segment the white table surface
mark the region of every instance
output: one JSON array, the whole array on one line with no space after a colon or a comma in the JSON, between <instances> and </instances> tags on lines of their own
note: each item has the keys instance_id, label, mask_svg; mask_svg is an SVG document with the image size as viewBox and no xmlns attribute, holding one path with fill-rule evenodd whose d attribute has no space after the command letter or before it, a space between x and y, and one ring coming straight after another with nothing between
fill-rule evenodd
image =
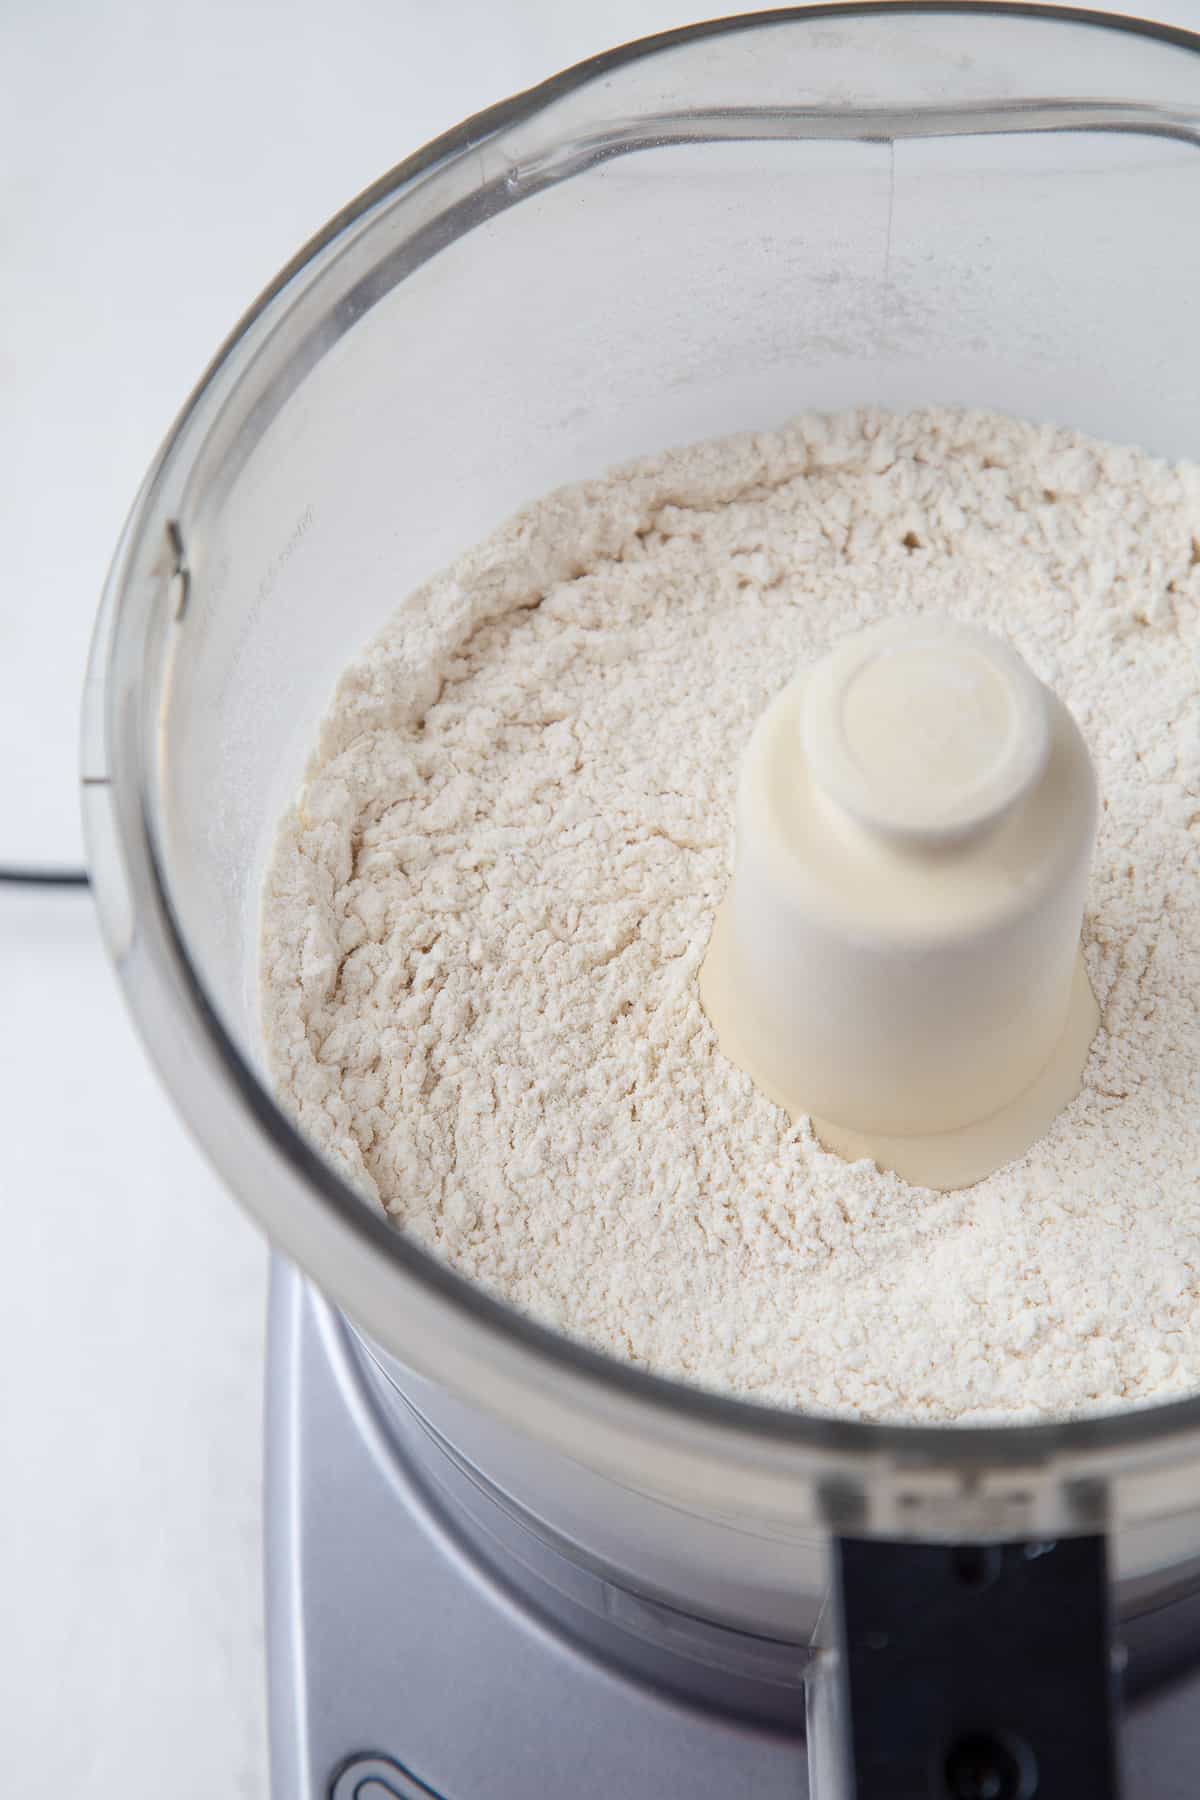
<instances>
[{"instance_id":1,"label":"white table surface","mask_svg":"<svg viewBox=\"0 0 1200 1800\"><path fill-rule=\"evenodd\" d=\"M64 1793L103 1800L260 1800L267 1792L262 1682L259 1482L265 1251L175 1120L140 1052L101 951L86 895L0 891L0 1113L6 1137L0 1270L0 1421L6 1465L0 1487L0 1791L15 1798ZM0 624L0 862L81 857L75 782L76 701L95 598L126 506L179 401L244 306L304 238L376 174L460 117L603 46L720 10L669 0L444 0L222 1L189 10L150 0L13 0L0 10ZM1200 29L1200 0L1178 0L1157 15Z\"/></svg>"}]
</instances>

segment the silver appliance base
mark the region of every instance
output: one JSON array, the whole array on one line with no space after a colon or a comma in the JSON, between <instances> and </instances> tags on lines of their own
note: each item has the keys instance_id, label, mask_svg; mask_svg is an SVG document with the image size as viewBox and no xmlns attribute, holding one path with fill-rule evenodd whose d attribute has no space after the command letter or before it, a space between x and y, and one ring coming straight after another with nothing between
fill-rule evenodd
<instances>
[{"instance_id":1,"label":"silver appliance base","mask_svg":"<svg viewBox=\"0 0 1200 1800\"><path fill-rule=\"evenodd\" d=\"M795 1683L795 1728L788 1730L685 1701L658 1684L623 1671L537 1607L467 1540L452 1511L423 1478L370 1395L344 1321L278 1256L272 1268L267 1391L266 1554L271 1765L273 1800L609 1800L657 1800L686 1793L688 1800L802 1800L808 1795L800 1678ZM1199 1671L1142 1699L1123 1720L1123 1750L1128 1800L1193 1800L1200 1761L1200 1675Z\"/></svg>"}]
</instances>

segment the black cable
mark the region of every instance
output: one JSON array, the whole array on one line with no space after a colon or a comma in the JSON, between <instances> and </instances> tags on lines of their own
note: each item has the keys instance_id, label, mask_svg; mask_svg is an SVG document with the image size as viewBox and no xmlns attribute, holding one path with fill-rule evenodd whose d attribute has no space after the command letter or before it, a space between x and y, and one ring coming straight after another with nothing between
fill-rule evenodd
<instances>
[{"instance_id":1,"label":"black cable","mask_svg":"<svg viewBox=\"0 0 1200 1800\"><path fill-rule=\"evenodd\" d=\"M83 869L60 869L7 866L0 865L0 883L40 887L86 887L90 885L87 871Z\"/></svg>"}]
</instances>

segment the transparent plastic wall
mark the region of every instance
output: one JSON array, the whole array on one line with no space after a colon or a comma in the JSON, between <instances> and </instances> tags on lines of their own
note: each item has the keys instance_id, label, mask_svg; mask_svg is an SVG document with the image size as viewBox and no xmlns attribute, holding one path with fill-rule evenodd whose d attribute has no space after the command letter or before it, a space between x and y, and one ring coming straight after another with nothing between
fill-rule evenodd
<instances>
[{"instance_id":1,"label":"transparent plastic wall","mask_svg":"<svg viewBox=\"0 0 1200 1800\"><path fill-rule=\"evenodd\" d=\"M944 404L996 407L1177 455L1200 455L1200 343L1192 326L1200 284L1200 56L1165 35L1058 14L854 7L732 22L604 57L463 126L379 184L286 272L225 348L149 476L124 538L100 617L85 709L85 796L97 900L136 1017L165 1081L232 1190L385 1352L498 1422L590 1467L630 1472L648 1493L705 1493L713 1514L828 1521L828 1494L853 1495L858 1529L894 1529L914 1466L928 1473L929 1533L1073 1529L1082 1478L1116 1479L1109 1520L1174 1521L1137 1565L1200 1549L1193 1465L1198 1403L1038 1432L886 1429L771 1412L689 1392L587 1354L492 1304L372 1217L294 1135L261 1080L255 987L258 899L265 857L340 671L410 589L528 499L623 459L706 434L773 426L802 408ZM995 1493L968 1471L997 1470Z\"/></svg>"}]
</instances>

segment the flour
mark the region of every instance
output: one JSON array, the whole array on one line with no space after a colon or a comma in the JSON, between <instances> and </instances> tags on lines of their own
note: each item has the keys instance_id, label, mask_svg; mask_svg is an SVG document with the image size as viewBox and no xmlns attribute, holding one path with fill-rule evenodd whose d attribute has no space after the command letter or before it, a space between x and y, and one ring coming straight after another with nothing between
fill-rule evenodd
<instances>
[{"instance_id":1,"label":"flour","mask_svg":"<svg viewBox=\"0 0 1200 1800\"><path fill-rule=\"evenodd\" d=\"M409 599L340 684L297 806L284 820L264 896L263 1013L268 1054L284 1100L310 1139L407 1232L469 1277L550 1325L641 1366L764 1401L869 1418L943 1420L1071 1414L1200 1388L1200 1046L1195 959L1200 936L1200 471L992 415L931 411L898 417L862 411L684 449L542 499ZM729 874L734 778L751 724L786 679L840 636L894 612L941 611L1005 635L1074 712L1092 751L1104 804L1083 939L1102 1019L1080 1095L1031 1152L967 1191L939 1195L826 1153L721 1055L697 997L697 973Z\"/></svg>"}]
</instances>

